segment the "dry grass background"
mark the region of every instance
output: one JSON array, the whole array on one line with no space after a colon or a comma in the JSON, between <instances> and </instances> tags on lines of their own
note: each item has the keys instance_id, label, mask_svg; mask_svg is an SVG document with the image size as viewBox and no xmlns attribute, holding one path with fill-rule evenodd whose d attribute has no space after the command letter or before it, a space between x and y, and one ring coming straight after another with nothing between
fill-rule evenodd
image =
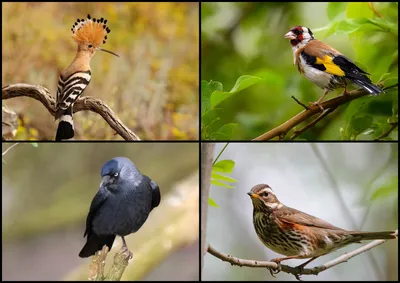
<instances>
[{"instance_id":1,"label":"dry grass background","mask_svg":"<svg viewBox=\"0 0 400 283\"><path fill-rule=\"evenodd\" d=\"M113 51L122 57L118 58L103 52L97 52L91 62L92 80L83 95L97 97L106 102L126 125L143 139L198 139L199 71L199 3L2 3L2 85L17 83L39 84L45 87L55 95L59 73L71 63L76 53L76 46L72 39L71 27L77 18L85 18L88 13L95 17L103 17L107 19L111 32L103 48ZM53 118L39 102L28 98L16 98L2 102L19 115L19 126L16 139L54 139L57 125ZM85 111L74 115L76 132L75 139L102 140L121 140L98 114Z\"/></svg>"}]
</instances>

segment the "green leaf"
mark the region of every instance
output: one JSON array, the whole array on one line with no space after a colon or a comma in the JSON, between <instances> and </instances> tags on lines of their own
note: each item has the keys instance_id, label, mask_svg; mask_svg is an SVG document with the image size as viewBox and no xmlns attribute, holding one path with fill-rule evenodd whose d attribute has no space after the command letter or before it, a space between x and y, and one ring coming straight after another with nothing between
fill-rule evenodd
<instances>
[{"instance_id":1,"label":"green leaf","mask_svg":"<svg viewBox=\"0 0 400 283\"><path fill-rule=\"evenodd\" d=\"M208 204L211 206L218 208L218 206L214 200L210 197L208 197Z\"/></svg>"},{"instance_id":2,"label":"green leaf","mask_svg":"<svg viewBox=\"0 0 400 283\"><path fill-rule=\"evenodd\" d=\"M201 111L202 115L211 109L210 98L212 93L217 90L222 91L223 90L223 86L221 82L211 80L210 82L203 80L201 83Z\"/></svg>"},{"instance_id":3,"label":"green leaf","mask_svg":"<svg viewBox=\"0 0 400 283\"><path fill-rule=\"evenodd\" d=\"M212 135L212 139L215 140L231 140L235 129L238 125L235 123L229 123L224 125L220 128L214 133Z\"/></svg>"},{"instance_id":4,"label":"green leaf","mask_svg":"<svg viewBox=\"0 0 400 283\"><path fill-rule=\"evenodd\" d=\"M218 174L219 173L212 172L212 176L211 174L212 179L220 180L230 182L238 182L237 180L233 179L233 178Z\"/></svg>"},{"instance_id":5,"label":"green leaf","mask_svg":"<svg viewBox=\"0 0 400 283\"><path fill-rule=\"evenodd\" d=\"M388 197L390 195L397 192L397 190L396 186L393 186L388 184L388 185L383 186L378 189L372 194L371 199L371 200L375 200Z\"/></svg>"},{"instance_id":6,"label":"green leaf","mask_svg":"<svg viewBox=\"0 0 400 283\"><path fill-rule=\"evenodd\" d=\"M244 76L239 77L236 82L234 87L228 92L223 92L222 90L218 90L214 91L211 95L211 107L214 107L220 103L234 94L255 84L263 80L259 77L247 75L242 75Z\"/></svg>"},{"instance_id":7,"label":"green leaf","mask_svg":"<svg viewBox=\"0 0 400 283\"><path fill-rule=\"evenodd\" d=\"M328 17L331 21L335 19L339 14L344 12L348 3L346 2L329 2L328 4L327 11Z\"/></svg>"},{"instance_id":8,"label":"green leaf","mask_svg":"<svg viewBox=\"0 0 400 283\"><path fill-rule=\"evenodd\" d=\"M211 180L211 184L218 186L224 187L227 188L235 188L232 186L219 181L213 180Z\"/></svg>"},{"instance_id":9,"label":"green leaf","mask_svg":"<svg viewBox=\"0 0 400 283\"><path fill-rule=\"evenodd\" d=\"M367 115L365 115L365 116L352 119L350 123L350 125L354 131L358 134L361 133L367 129L372 125L373 119L371 116Z\"/></svg>"},{"instance_id":10,"label":"green leaf","mask_svg":"<svg viewBox=\"0 0 400 283\"><path fill-rule=\"evenodd\" d=\"M221 160L219 161L213 165L212 170L214 172L220 172L227 173L231 173L234 167L235 163L233 160Z\"/></svg>"}]
</instances>

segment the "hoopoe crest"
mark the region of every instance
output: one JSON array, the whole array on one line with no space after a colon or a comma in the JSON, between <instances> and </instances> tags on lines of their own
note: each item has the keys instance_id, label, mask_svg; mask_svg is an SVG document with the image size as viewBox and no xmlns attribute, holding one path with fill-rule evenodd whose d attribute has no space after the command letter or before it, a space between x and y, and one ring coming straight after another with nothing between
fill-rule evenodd
<instances>
[{"instance_id":1,"label":"hoopoe crest","mask_svg":"<svg viewBox=\"0 0 400 283\"><path fill-rule=\"evenodd\" d=\"M101 44L106 43L107 37L111 30L106 24L107 20L103 18L98 19L92 18L88 14L87 19L77 19L71 29L74 41L77 43L78 47L75 58L68 68L62 71L59 78L56 100L56 107L55 120L60 119L59 125L57 130L56 141L73 138L74 134L74 128L72 115L73 111L73 106L75 102L89 84L91 77L90 60L97 50L104 51L119 57L118 55L110 51L100 48Z\"/></svg>"}]
</instances>

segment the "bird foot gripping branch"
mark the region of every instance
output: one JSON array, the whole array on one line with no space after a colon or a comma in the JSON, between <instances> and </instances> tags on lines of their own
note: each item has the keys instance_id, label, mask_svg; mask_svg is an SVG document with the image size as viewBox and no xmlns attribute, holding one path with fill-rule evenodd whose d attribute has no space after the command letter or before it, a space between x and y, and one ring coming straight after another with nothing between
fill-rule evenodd
<instances>
[{"instance_id":1,"label":"bird foot gripping branch","mask_svg":"<svg viewBox=\"0 0 400 283\"><path fill-rule=\"evenodd\" d=\"M100 48L101 44L106 44L107 36L111 31L107 25L107 20L103 18L98 19L92 18L88 14L87 19L77 19L71 29L73 36L72 36L78 47L76 55L70 66L61 72L58 83L56 99L55 118L60 120L56 135L56 141L60 141L66 139L70 139L74 137L73 113L73 106L75 102L87 87L91 79L91 74L90 61L95 52L99 50L112 54L118 57L118 55L110 51Z\"/></svg>"}]
</instances>

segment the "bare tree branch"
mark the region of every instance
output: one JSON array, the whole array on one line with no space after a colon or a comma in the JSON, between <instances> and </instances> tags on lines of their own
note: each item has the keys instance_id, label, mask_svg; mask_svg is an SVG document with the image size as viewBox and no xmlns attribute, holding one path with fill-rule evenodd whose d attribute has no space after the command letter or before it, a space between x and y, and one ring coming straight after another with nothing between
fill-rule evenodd
<instances>
[{"instance_id":1,"label":"bare tree branch","mask_svg":"<svg viewBox=\"0 0 400 283\"><path fill-rule=\"evenodd\" d=\"M271 140L272 138L279 137L281 140L292 128L318 113L323 112L318 105L312 105L285 122L279 126L253 139L254 141L261 140ZM325 110L337 107L353 100L360 97L368 95L369 93L362 89L358 89L360 90L355 90L345 95L342 95L325 101L321 103L322 108ZM295 99L299 104L305 107L304 103L299 103L298 99ZM315 124L310 126L314 126ZM315 121L318 122L319 120Z\"/></svg>"},{"instance_id":2,"label":"bare tree branch","mask_svg":"<svg viewBox=\"0 0 400 283\"><path fill-rule=\"evenodd\" d=\"M201 268L203 268L204 261L204 257L206 253L207 249L206 242L206 231L207 219L208 199L209 195L211 174L214 149L215 143L202 143L201 146L201 214L202 212L201 219Z\"/></svg>"},{"instance_id":3,"label":"bare tree branch","mask_svg":"<svg viewBox=\"0 0 400 283\"><path fill-rule=\"evenodd\" d=\"M334 107L323 111L318 117L308 124L301 129L297 131L294 131L294 134L289 138L292 140L293 140L298 136L304 132L308 129L312 127L322 119L329 114L334 111L337 107Z\"/></svg>"},{"instance_id":4,"label":"bare tree branch","mask_svg":"<svg viewBox=\"0 0 400 283\"><path fill-rule=\"evenodd\" d=\"M109 271L107 275L105 275L105 264L107 256L109 251L108 247L104 244L103 248L94 255L89 266L89 281L120 281L121 278L131 258L131 255L126 247L122 247L120 251L115 254L113 264Z\"/></svg>"},{"instance_id":5,"label":"bare tree branch","mask_svg":"<svg viewBox=\"0 0 400 283\"><path fill-rule=\"evenodd\" d=\"M280 270L286 273L293 274L298 280L300 275L317 275L321 272L331 268L339 264L346 262L350 259L381 244L387 240L375 240L351 252L345 254L337 258L322 265L311 268L305 268L293 267L286 265L280 265ZM218 258L224 261L231 263L231 265L243 266L257 268L265 268L272 269L279 272L279 267L275 262L263 261L258 261L245 259L241 259L224 253L217 250L208 243L208 252Z\"/></svg>"},{"instance_id":6,"label":"bare tree branch","mask_svg":"<svg viewBox=\"0 0 400 283\"><path fill-rule=\"evenodd\" d=\"M6 153L7 154L8 151L20 143L17 143L19 142L15 143L6 149L2 154L3 157Z\"/></svg>"},{"instance_id":7,"label":"bare tree branch","mask_svg":"<svg viewBox=\"0 0 400 283\"><path fill-rule=\"evenodd\" d=\"M117 132L120 136L126 140L140 140L140 138L125 125L123 123L116 115L106 103L96 98L85 96L87 97L79 97L75 103L73 109L74 113L85 110L88 110L96 113L102 116L112 129ZM55 100L54 98L47 89L39 85L32 85L20 83L18 84L8 85L2 88L2 100L24 96L35 99L42 103L50 113L51 115L55 116Z\"/></svg>"}]
</instances>

